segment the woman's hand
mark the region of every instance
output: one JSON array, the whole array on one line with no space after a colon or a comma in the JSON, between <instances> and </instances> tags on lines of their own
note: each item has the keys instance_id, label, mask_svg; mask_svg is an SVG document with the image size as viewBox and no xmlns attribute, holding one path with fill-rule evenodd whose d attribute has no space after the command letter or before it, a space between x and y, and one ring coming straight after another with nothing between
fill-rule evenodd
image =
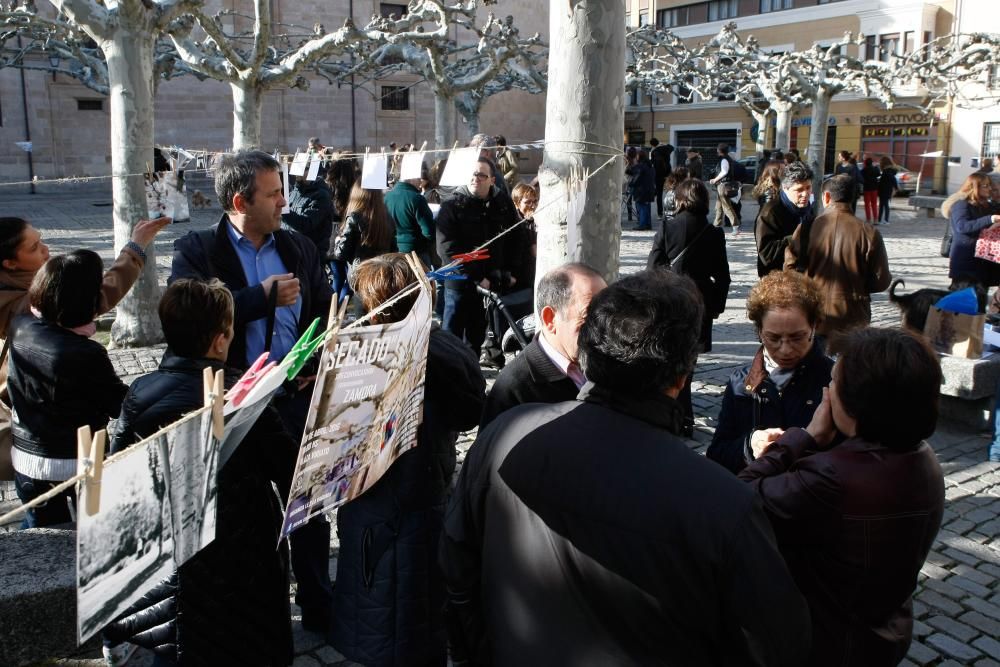
<instances>
[{"instance_id":1,"label":"woman's hand","mask_svg":"<svg viewBox=\"0 0 1000 667\"><path fill-rule=\"evenodd\" d=\"M756 430L751 433L750 444L753 455L755 459L760 457L784 432L782 428L770 428L768 429Z\"/></svg>"},{"instance_id":2,"label":"woman's hand","mask_svg":"<svg viewBox=\"0 0 1000 667\"><path fill-rule=\"evenodd\" d=\"M172 218L164 216L153 220L140 219L133 229L130 239L144 249L153 239L159 231L172 222Z\"/></svg>"},{"instance_id":3,"label":"woman's hand","mask_svg":"<svg viewBox=\"0 0 1000 667\"><path fill-rule=\"evenodd\" d=\"M829 388L824 388L822 401L816 410L810 422L805 429L813 438L821 449L827 447L833 440L836 434L836 428L833 421L829 395Z\"/></svg>"}]
</instances>

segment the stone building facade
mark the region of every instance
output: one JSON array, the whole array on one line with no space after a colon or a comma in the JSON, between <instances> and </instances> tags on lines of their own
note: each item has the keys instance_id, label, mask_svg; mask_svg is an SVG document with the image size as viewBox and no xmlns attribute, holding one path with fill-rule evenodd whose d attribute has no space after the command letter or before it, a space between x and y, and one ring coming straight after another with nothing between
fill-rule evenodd
<instances>
[{"instance_id":1,"label":"stone building facade","mask_svg":"<svg viewBox=\"0 0 1000 667\"><path fill-rule=\"evenodd\" d=\"M0 182L24 181L30 177L27 155L16 142L32 141L32 173L43 179L103 175L110 173L108 99L67 76L34 71L23 71L5 67L0 70ZM277 89L266 94L262 112L262 141L264 150L292 151L304 147L308 138L316 135L328 147L378 150L392 142L434 145L434 108L432 92L414 75L403 75L357 87L329 85L326 80L308 72L309 90ZM155 133L157 144L216 151L228 150L232 142L232 98L228 84L186 76L159 83L155 100ZM329 32L340 27L348 16L363 27L375 13L398 14L406 5L405 0L389 3L365 0L273 0L274 23L293 24L311 30L314 23L322 23ZM541 139L544 133L545 96L509 90L487 100L480 116L481 131L505 135L510 143ZM547 4L531 0L501 0L490 6L480 6L477 24L482 25L489 11L500 17L511 15L524 37L539 32L547 42L548 24ZM250 0L206 0L213 12L224 8L249 17L253 14ZM535 172L541 156L537 151L521 153L522 171ZM470 136L457 112L453 134L461 142ZM249 26L249 18L227 18L237 29Z\"/></svg>"},{"instance_id":2,"label":"stone building facade","mask_svg":"<svg viewBox=\"0 0 1000 667\"><path fill-rule=\"evenodd\" d=\"M727 22L736 21L741 36L753 35L765 49L781 52L805 49L838 41L847 31L867 36L855 56L887 61L895 54L910 53L932 39L955 32L1000 31L1000 24L991 27L982 21L996 23L995 0L701 0L625 0L626 21L631 27L652 23L671 30L693 44L711 39ZM888 111L876 101L849 94L838 95L832 102L827 142L827 172L832 170L837 150L874 156L889 155L897 163L922 175L922 184L940 191L950 190L970 171L970 159L988 148L990 139L1000 151L1000 121L996 111L996 91L978 91L993 102L971 116L969 112L941 107L929 114L907 107L907 103L921 102L921 91L898 90L896 108ZM733 101L703 100L685 101L672 94L654 98L637 91L626 108L625 131L627 144L644 144L652 137L679 146L696 146L710 160L718 143L727 141L738 155L753 154L758 133L766 132L765 146L773 145L773 127L757 128L751 116ZM795 114L789 147L805 151L810 133L810 109L804 106ZM921 158L921 154L940 150L952 159Z\"/></svg>"}]
</instances>

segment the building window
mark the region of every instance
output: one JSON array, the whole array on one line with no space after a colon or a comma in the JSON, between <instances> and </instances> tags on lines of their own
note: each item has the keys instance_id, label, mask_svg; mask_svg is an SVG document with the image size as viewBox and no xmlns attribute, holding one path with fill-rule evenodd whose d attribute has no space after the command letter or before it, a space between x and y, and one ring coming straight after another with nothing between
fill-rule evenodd
<instances>
[{"instance_id":1,"label":"building window","mask_svg":"<svg viewBox=\"0 0 1000 667\"><path fill-rule=\"evenodd\" d=\"M640 96L641 94L638 88L634 88L629 94L628 102L628 106L634 107L640 105Z\"/></svg>"},{"instance_id":2,"label":"building window","mask_svg":"<svg viewBox=\"0 0 1000 667\"><path fill-rule=\"evenodd\" d=\"M382 86L381 109L384 111L408 111L410 107L409 104L409 88L404 86L386 86Z\"/></svg>"},{"instance_id":3,"label":"building window","mask_svg":"<svg viewBox=\"0 0 1000 667\"><path fill-rule=\"evenodd\" d=\"M900 33L893 33L891 34L885 34L880 36L879 60L884 62L888 62L891 56L895 56L899 54L900 46Z\"/></svg>"},{"instance_id":4,"label":"building window","mask_svg":"<svg viewBox=\"0 0 1000 667\"><path fill-rule=\"evenodd\" d=\"M793 9L793 0L760 0L760 13L766 13L788 9Z\"/></svg>"},{"instance_id":5,"label":"building window","mask_svg":"<svg viewBox=\"0 0 1000 667\"><path fill-rule=\"evenodd\" d=\"M878 60L877 37L873 35L868 36L866 36L865 45L865 50L864 54L865 60Z\"/></svg>"},{"instance_id":6,"label":"building window","mask_svg":"<svg viewBox=\"0 0 1000 667\"><path fill-rule=\"evenodd\" d=\"M662 28L669 28L689 25L689 7L679 7L681 8L658 10L656 14L657 27Z\"/></svg>"},{"instance_id":7,"label":"building window","mask_svg":"<svg viewBox=\"0 0 1000 667\"><path fill-rule=\"evenodd\" d=\"M903 55L909 54L914 52L916 46L915 41L915 32L911 31L906 31L908 32L904 32L903 47Z\"/></svg>"},{"instance_id":8,"label":"building window","mask_svg":"<svg viewBox=\"0 0 1000 667\"><path fill-rule=\"evenodd\" d=\"M641 12L639 15L639 26L641 27L645 26L649 24L649 16L648 12Z\"/></svg>"},{"instance_id":9,"label":"building window","mask_svg":"<svg viewBox=\"0 0 1000 667\"><path fill-rule=\"evenodd\" d=\"M714 21L723 20L738 17L738 0L711 0L708 4L708 21Z\"/></svg>"},{"instance_id":10,"label":"building window","mask_svg":"<svg viewBox=\"0 0 1000 667\"><path fill-rule=\"evenodd\" d=\"M625 26L630 28L631 24L630 14L626 13L625 16Z\"/></svg>"},{"instance_id":11,"label":"building window","mask_svg":"<svg viewBox=\"0 0 1000 667\"><path fill-rule=\"evenodd\" d=\"M980 155L983 157L995 158L1000 155L1000 123L983 123L983 141Z\"/></svg>"},{"instance_id":12,"label":"building window","mask_svg":"<svg viewBox=\"0 0 1000 667\"><path fill-rule=\"evenodd\" d=\"M385 18L403 18L407 13L407 4L384 3L380 3L380 15Z\"/></svg>"},{"instance_id":13,"label":"building window","mask_svg":"<svg viewBox=\"0 0 1000 667\"><path fill-rule=\"evenodd\" d=\"M103 111L103 100L99 99L77 99L77 105L78 111Z\"/></svg>"}]
</instances>

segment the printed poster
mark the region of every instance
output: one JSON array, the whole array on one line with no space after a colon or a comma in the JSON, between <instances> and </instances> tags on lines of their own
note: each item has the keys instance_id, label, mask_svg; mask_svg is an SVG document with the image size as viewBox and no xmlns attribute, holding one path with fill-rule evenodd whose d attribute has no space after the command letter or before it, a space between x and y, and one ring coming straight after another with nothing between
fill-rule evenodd
<instances>
[{"instance_id":1,"label":"printed poster","mask_svg":"<svg viewBox=\"0 0 1000 667\"><path fill-rule=\"evenodd\" d=\"M212 433L212 410L203 408L105 461L100 488L100 510L94 517L79 511L77 525L77 576L78 636L81 643L105 626L215 538L219 442Z\"/></svg>"},{"instance_id":2,"label":"printed poster","mask_svg":"<svg viewBox=\"0 0 1000 667\"><path fill-rule=\"evenodd\" d=\"M382 476L396 458L416 445L417 430L423 418L423 401L428 345L431 326L431 301L426 289L422 287L408 316L400 322L351 329L329 338L324 347L283 523L282 536L287 535L316 515L329 511L363 493Z\"/></svg>"}]
</instances>

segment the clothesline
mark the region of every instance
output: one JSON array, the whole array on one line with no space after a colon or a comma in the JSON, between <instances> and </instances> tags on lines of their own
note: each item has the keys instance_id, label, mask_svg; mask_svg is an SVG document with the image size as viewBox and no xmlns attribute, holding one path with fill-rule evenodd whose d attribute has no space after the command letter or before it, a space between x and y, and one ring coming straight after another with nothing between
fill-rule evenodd
<instances>
[{"instance_id":1,"label":"clothesline","mask_svg":"<svg viewBox=\"0 0 1000 667\"><path fill-rule=\"evenodd\" d=\"M542 140L506 146L512 150L528 151L545 149L554 144L577 144L607 149L609 152L594 150L558 150L552 151L566 155L584 155L616 157L622 153L621 149L594 142L578 140L560 140ZM32 180L0 182L0 187L8 187L30 185L57 185L93 182L120 178L141 177L148 176L151 172L144 171L134 173L64 177L48 179L36 177ZM427 149L402 152L378 151L352 153L340 152L329 155L320 154L321 162L329 162L341 159L364 157L368 155L384 155L392 157L401 157L410 153L434 154L441 153L451 153L462 147L453 148ZM214 160L220 157L235 154L231 151L188 150L177 146L162 146L157 145L146 147L152 150L184 151L194 159ZM204 168L184 169L185 174L211 173L215 170L207 166ZM289 161L299 153L279 154L277 159Z\"/></svg>"}]
</instances>

